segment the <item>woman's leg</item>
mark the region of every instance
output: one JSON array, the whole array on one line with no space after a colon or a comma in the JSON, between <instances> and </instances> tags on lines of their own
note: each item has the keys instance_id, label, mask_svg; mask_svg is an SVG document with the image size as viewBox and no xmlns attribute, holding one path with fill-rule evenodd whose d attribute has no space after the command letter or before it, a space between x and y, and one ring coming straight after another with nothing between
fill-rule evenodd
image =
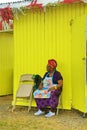
<instances>
[{"instance_id":1,"label":"woman's leg","mask_svg":"<svg viewBox=\"0 0 87 130\"><path fill-rule=\"evenodd\" d=\"M49 103L50 105L49 106L51 107L51 111L48 111L50 112L46 114L45 117L50 117L55 115L56 108L58 105L59 98L59 94L60 94L58 90L54 90L56 91L51 91Z\"/></svg>"},{"instance_id":2,"label":"woman's leg","mask_svg":"<svg viewBox=\"0 0 87 130\"><path fill-rule=\"evenodd\" d=\"M38 109L42 109L48 107L46 106L50 106L52 111L55 111L57 106L58 106L59 96L61 92L62 91L54 90L56 91L51 91L50 98L45 98L47 99L43 98L37 98L35 99Z\"/></svg>"},{"instance_id":3,"label":"woman's leg","mask_svg":"<svg viewBox=\"0 0 87 130\"><path fill-rule=\"evenodd\" d=\"M38 111L33 114L36 115L36 116L44 114L44 111L43 113L44 109L44 107L45 109L48 104L49 106L48 102L49 104L49 99L45 99L39 98L41 99L35 99L38 109Z\"/></svg>"},{"instance_id":4,"label":"woman's leg","mask_svg":"<svg viewBox=\"0 0 87 130\"><path fill-rule=\"evenodd\" d=\"M38 98L40 99L35 99L38 109L42 110L42 109L47 107L48 105L49 107L50 101L49 99Z\"/></svg>"},{"instance_id":5,"label":"woman's leg","mask_svg":"<svg viewBox=\"0 0 87 130\"><path fill-rule=\"evenodd\" d=\"M57 90L53 91L51 91L50 99L50 103L51 111L54 112L56 111L56 107L58 106L59 96L61 92L60 92Z\"/></svg>"}]
</instances>

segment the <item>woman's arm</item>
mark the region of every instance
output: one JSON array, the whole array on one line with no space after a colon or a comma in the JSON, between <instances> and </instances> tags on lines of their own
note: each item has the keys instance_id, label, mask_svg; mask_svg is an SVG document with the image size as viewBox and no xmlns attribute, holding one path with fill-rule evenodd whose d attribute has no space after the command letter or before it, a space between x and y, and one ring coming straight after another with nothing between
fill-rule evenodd
<instances>
[{"instance_id":1,"label":"woman's arm","mask_svg":"<svg viewBox=\"0 0 87 130\"><path fill-rule=\"evenodd\" d=\"M40 91L43 87L43 83L42 80L38 88Z\"/></svg>"},{"instance_id":2,"label":"woman's arm","mask_svg":"<svg viewBox=\"0 0 87 130\"><path fill-rule=\"evenodd\" d=\"M53 77L53 84L59 84L56 86L54 86L47 91L56 90L57 90L61 88L63 84L63 79L61 73L57 71L55 71Z\"/></svg>"},{"instance_id":3,"label":"woman's arm","mask_svg":"<svg viewBox=\"0 0 87 130\"><path fill-rule=\"evenodd\" d=\"M48 89L48 91L57 90L61 88L63 84L63 80L58 80L58 85L56 86L54 86Z\"/></svg>"},{"instance_id":4,"label":"woman's arm","mask_svg":"<svg viewBox=\"0 0 87 130\"><path fill-rule=\"evenodd\" d=\"M56 88L54 89L60 89L63 85L63 80L58 80L58 85L54 87Z\"/></svg>"},{"instance_id":5,"label":"woman's arm","mask_svg":"<svg viewBox=\"0 0 87 130\"><path fill-rule=\"evenodd\" d=\"M48 72L47 71L44 75L42 80L38 88L40 91L43 87L43 82L42 82L45 77L46 76Z\"/></svg>"}]
</instances>

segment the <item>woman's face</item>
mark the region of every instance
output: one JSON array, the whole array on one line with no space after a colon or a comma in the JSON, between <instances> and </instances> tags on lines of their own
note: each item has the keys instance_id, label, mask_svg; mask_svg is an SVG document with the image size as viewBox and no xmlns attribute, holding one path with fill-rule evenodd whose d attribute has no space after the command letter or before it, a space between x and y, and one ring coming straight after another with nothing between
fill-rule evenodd
<instances>
[{"instance_id":1,"label":"woman's face","mask_svg":"<svg viewBox=\"0 0 87 130\"><path fill-rule=\"evenodd\" d=\"M54 69L51 67L47 65L47 70L48 72L52 72Z\"/></svg>"}]
</instances>

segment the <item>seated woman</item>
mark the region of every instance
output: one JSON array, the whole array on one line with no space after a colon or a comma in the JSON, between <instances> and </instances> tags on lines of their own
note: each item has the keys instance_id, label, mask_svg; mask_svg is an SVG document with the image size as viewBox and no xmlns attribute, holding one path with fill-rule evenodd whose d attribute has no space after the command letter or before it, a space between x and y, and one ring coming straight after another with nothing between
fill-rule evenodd
<instances>
[{"instance_id":1,"label":"seated woman","mask_svg":"<svg viewBox=\"0 0 87 130\"><path fill-rule=\"evenodd\" d=\"M57 64L57 63L54 59L50 59L49 61L48 59L47 70L47 71L44 76L39 86L38 91L37 89L34 93L34 97L38 108L38 110L34 115L38 116L39 115L44 114L43 108L47 108L45 107L50 106L51 110L50 109L49 113L46 114L45 117L50 117L55 115L55 111L57 106L58 106L59 95L61 94L63 82L63 79L60 72L56 70Z\"/></svg>"}]
</instances>

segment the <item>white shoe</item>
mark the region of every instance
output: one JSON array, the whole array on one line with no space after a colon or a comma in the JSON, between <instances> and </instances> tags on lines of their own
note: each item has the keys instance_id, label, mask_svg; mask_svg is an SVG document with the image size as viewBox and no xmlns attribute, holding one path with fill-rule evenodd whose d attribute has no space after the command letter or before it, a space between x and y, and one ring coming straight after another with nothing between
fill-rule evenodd
<instances>
[{"instance_id":1,"label":"white shoe","mask_svg":"<svg viewBox=\"0 0 87 130\"><path fill-rule=\"evenodd\" d=\"M36 113L33 114L37 116L44 114L44 112L39 109Z\"/></svg>"},{"instance_id":2,"label":"white shoe","mask_svg":"<svg viewBox=\"0 0 87 130\"><path fill-rule=\"evenodd\" d=\"M50 112L45 115L45 117L51 117L55 115L55 113L50 111Z\"/></svg>"}]
</instances>

